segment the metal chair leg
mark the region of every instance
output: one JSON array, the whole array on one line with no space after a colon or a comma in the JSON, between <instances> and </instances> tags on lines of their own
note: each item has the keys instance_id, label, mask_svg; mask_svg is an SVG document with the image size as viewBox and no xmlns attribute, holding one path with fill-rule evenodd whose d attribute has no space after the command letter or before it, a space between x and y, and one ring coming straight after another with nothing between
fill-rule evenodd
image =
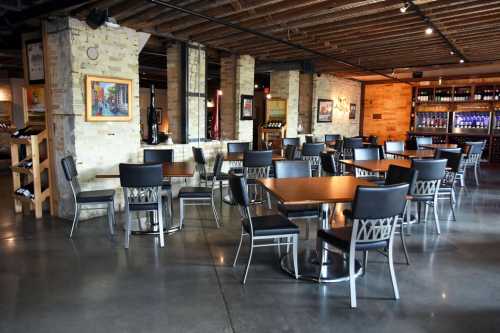
<instances>
[{"instance_id":1,"label":"metal chair leg","mask_svg":"<svg viewBox=\"0 0 500 333\"><path fill-rule=\"evenodd\" d=\"M398 286L395 274L393 259L393 246L392 241L391 241L388 248L388 259L390 272L394 295L395 299L400 299Z\"/></svg>"},{"instance_id":2,"label":"metal chair leg","mask_svg":"<svg viewBox=\"0 0 500 333\"><path fill-rule=\"evenodd\" d=\"M362 275L364 276L366 273L367 264L368 260L368 251L363 251L363 270Z\"/></svg>"},{"instance_id":3,"label":"metal chair leg","mask_svg":"<svg viewBox=\"0 0 500 333\"><path fill-rule=\"evenodd\" d=\"M233 262L233 267L235 267L237 262L237 261L240 251L243 239L244 233L244 231L242 227L240 238L239 244L237 250L234 261Z\"/></svg>"},{"instance_id":4,"label":"metal chair leg","mask_svg":"<svg viewBox=\"0 0 500 333\"><path fill-rule=\"evenodd\" d=\"M75 212L73 221L72 226L70 233L70 237L71 239L75 228L76 227L77 227L79 219L80 209L80 204L77 203L75 206Z\"/></svg>"},{"instance_id":5,"label":"metal chair leg","mask_svg":"<svg viewBox=\"0 0 500 333\"><path fill-rule=\"evenodd\" d=\"M293 240L293 254L294 271L295 279L298 279L299 275L298 277L298 234L296 234L292 236Z\"/></svg>"},{"instance_id":6,"label":"metal chair leg","mask_svg":"<svg viewBox=\"0 0 500 333\"><path fill-rule=\"evenodd\" d=\"M357 306L356 293L355 272L355 253L353 250L352 253L349 253L349 276L350 290L350 294L351 308L356 308Z\"/></svg>"},{"instance_id":7,"label":"metal chair leg","mask_svg":"<svg viewBox=\"0 0 500 333\"><path fill-rule=\"evenodd\" d=\"M114 226L113 217L114 213L113 212L112 203L108 203L107 211L107 215L109 228L110 235L113 236L114 234Z\"/></svg>"},{"instance_id":8,"label":"metal chair leg","mask_svg":"<svg viewBox=\"0 0 500 333\"><path fill-rule=\"evenodd\" d=\"M131 231L131 218L129 210L127 208L126 215L126 219L125 238L125 242L124 246L126 250L127 249L129 248L129 244Z\"/></svg>"},{"instance_id":9,"label":"metal chair leg","mask_svg":"<svg viewBox=\"0 0 500 333\"><path fill-rule=\"evenodd\" d=\"M440 230L439 220L437 208L437 202L438 204L437 196L435 196L433 203L433 207L434 217L435 221L436 231L438 235L441 233Z\"/></svg>"},{"instance_id":10,"label":"metal chair leg","mask_svg":"<svg viewBox=\"0 0 500 333\"><path fill-rule=\"evenodd\" d=\"M163 211L162 207L161 198L160 200L158 209L156 213L158 217L158 222L160 243L160 247L163 248L164 246L164 236L163 217Z\"/></svg>"},{"instance_id":11,"label":"metal chair leg","mask_svg":"<svg viewBox=\"0 0 500 333\"><path fill-rule=\"evenodd\" d=\"M477 162L474 166L474 174L475 178L476 186L479 186L478 173L478 164Z\"/></svg>"},{"instance_id":12,"label":"metal chair leg","mask_svg":"<svg viewBox=\"0 0 500 333\"><path fill-rule=\"evenodd\" d=\"M220 228L219 219L219 218L216 207L215 208L214 195L212 190L211 204L213 211L214 216L217 228Z\"/></svg>"},{"instance_id":13,"label":"metal chair leg","mask_svg":"<svg viewBox=\"0 0 500 333\"><path fill-rule=\"evenodd\" d=\"M454 189L452 187L450 195L450 203L453 219L454 221L458 220L456 218L455 212L455 208L456 202Z\"/></svg>"},{"instance_id":14,"label":"metal chair leg","mask_svg":"<svg viewBox=\"0 0 500 333\"><path fill-rule=\"evenodd\" d=\"M180 205L180 217L179 228L181 231L183 227L184 217L184 199L182 198L179 199Z\"/></svg>"},{"instance_id":15,"label":"metal chair leg","mask_svg":"<svg viewBox=\"0 0 500 333\"><path fill-rule=\"evenodd\" d=\"M251 240L250 238L251 244L250 251L248 260L243 277L242 282L242 284L245 284L251 262L253 252L253 248L254 246L252 236L250 235Z\"/></svg>"},{"instance_id":16,"label":"metal chair leg","mask_svg":"<svg viewBox=\"0 0 500 333\"><path fill-rule=\"evenodd\" d=\"M403 249L405 256L407 265L410 265L409 256L407 249L405 234L404 227L404 222L402 219L400 227L400 235L402 243ZM409 222L407 222L408 224L409 226Z\"/></svg>"}]
</instances>

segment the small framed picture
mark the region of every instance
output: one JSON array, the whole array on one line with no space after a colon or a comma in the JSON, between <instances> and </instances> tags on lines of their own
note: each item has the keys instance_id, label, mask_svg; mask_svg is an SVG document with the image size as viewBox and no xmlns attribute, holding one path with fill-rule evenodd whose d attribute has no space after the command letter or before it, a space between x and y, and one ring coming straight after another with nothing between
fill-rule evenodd
<instances>
[{"instance_id":1,"label":"small framed picture","mask_svg":"<svg viewBox=\"0 0 500 333\"><path fill-rule=\"evenodd\" d=\"M92 76L86 76L86 117L87 121L130 121L132 116L131 107L132 91L132 80Z\"/></svg>"},{"instance_id":2,"label":"small framed picture","mask_svg":"<svg viewBox=\"0 0 500 333\"><path fill-rule=\"evenodd\" d=\"M355 119L356 117L356 104L352 103L350 104L349 115L349 119Z\"/></svg>"},{"instance_id":3,"label":"small framed picture","mask_svg":"<svg viewBox=\"0 0 500 333\"><path fill-rule=\"evenodd\" d=\"M28 80L30 84L44 84L44 69L43 46L41 38L35 40L30 40L25 42L26 55L28 76Z\"/></svg>"},{"instance_id":4,"label":"small framed picture","mask_svg":"<svg viewBox=\"0 0 500 333\"><path fill-rule=\"evenodd\" d=\"M324 99L318 99L317 114L317 122L320 123L325 123L332 122L333 101L332 100Z\"/></svg>"},{"instance_id":5,"label":"small framed picture","mask_svg":"<svg viewBox=\"0 0 500 333\"><path fill-rule=\"evenodd\" d=\"M251 95L241 95L241 111L240 120L252 120L253 118L253 109L254 105L253 101L254 97Z\"/></svg>"}]
</instances>

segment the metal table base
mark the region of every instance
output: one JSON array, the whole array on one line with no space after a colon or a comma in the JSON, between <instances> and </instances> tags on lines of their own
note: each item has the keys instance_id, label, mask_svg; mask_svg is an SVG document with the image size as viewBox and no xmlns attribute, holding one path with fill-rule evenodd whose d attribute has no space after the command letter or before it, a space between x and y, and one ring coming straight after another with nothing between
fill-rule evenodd
<instances>
[{"instance_id":1,"label":"metal table base","mask_svg":"<svg viewBox=\"0 0 500 333\"><path fill-rule=\"evenodd\" d=\"M348 262L340 254L328 252L327 257L327 263L323 265L323 269L320 276L320 265L315 250L311 249L306 249L298 254L298 263L299 279L321 283L327 283L349 281L349 273ZM287 273L294 277L293 259L291 253L288 253L281 258L281 268ZM356 278L362 273L362 267L357 259L355 263Z\"/></svg>"}]
</instances>

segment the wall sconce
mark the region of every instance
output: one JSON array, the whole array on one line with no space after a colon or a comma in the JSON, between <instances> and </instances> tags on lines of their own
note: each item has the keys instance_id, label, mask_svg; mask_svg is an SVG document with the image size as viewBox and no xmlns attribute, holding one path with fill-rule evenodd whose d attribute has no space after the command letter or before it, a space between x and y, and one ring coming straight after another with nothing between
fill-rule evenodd
<instances>
[{"instance_id":1,"label":"wall sconce","mask_svg":"<svg viewBox=\"0 0 500 333\"><path fill-rule=\"evenodd\" d=\"M0 85L0 102L11 102L12 100L12 93L9 85Z\"/></svg>"}]
</instances>

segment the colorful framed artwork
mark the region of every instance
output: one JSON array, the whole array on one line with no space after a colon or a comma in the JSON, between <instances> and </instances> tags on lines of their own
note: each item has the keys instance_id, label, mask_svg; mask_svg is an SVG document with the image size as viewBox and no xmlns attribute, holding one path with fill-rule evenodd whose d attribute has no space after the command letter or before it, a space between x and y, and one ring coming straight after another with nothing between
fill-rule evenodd
<instances>
[{"instance_id":1,"label":"colorful framed artwork","mask_svg":"<svg viewBox=\"0 0 500 333\"><path fill-rule=\"evenodd\" d=\"M29 85L26 90L27 108L29 112L46 112L45 99L45 91L43 85Z\"/></svg>"},{"instance_id":2,"label":"colorful framed artwork","mask_svg":"<svg viewBox=\"0 0 500 333\"><path fill-rule=\"evenodd\" d=\"M272 98L270 99L266 99L266 119L267 121L272 120L282 120L286 121L287 113L287 101L286 99L278 98Z\"/></svg>"},{"instance_id":3,"label":"colorful framed artwork","mask_svg":"<svg viewBox=\"0 0 500 333\"><path fill-rule=\"evenodd\" d=\"M324 99L318 99L317 112L317 122L320 123L325 123L332 122L333 102L332 100Z\"/></svg>"},{"instance_id":4,"label":"colorful framed artwork","mask_svg":"<svg viewBox=\"0 0 500 333\"><path fill-rule=\"evenodd\" d=\"M132 80L93 76L86 76L86 121L130 121L132 116L131 108L132 92Z\"/></svg>"},{"instance_id":5,"label":"colorful framed artwork","mask_svg":"<svg viewBox=\"0 0 500 333\"><path fill-rule=\"evenodd\" d=\"M30 84L44 84L44 68L43 45L41 39L37 39L35 40L30 40L25 42L26 55L27 67L28 80Z\"/></svg>"},{"instance_id":6,"label":"colorful framed artwork","mask_svg":"<svg viewBox=\"0 0 500 333\"><path fill-rule=\"evenodd\" d=\"M241 109L240 116L240 120L252 120L253 118L254 98L252 95L241 95L241 102L240 111Z\"/></svg>"},{"instance_id":7,"label":"colorful framed artwork","mask_svg":"<svg viewBox=\"0 0 500 333\"><path fill-rule=\"evenodd\" d=\"M356 104L352 103L350 104L349 115L349 119L355 119L356 117Z\"/></svg>"}]
</instances>

